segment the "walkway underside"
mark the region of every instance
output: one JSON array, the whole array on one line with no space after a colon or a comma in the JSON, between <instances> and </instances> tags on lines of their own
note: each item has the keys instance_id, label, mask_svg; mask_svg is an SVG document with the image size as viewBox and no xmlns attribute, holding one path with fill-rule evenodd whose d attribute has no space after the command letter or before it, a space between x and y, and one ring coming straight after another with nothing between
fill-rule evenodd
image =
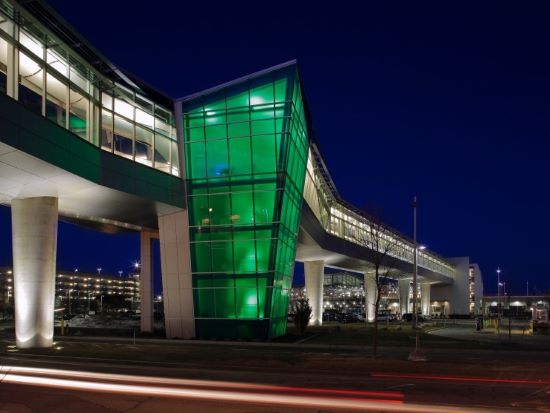
<instances>
[{"instance_id":1,"label":"walkway underside","mask_svg":"<svg viewBox=\"0 0 550 413\"><path fill-rule=\"evenodd\" d=\"M18 198L41 197L45 196L57 198L59 203L59 215L65 220L109 233L146 228L158 229L157 216L174 212L181 209L172 206L126 193L97 184L0 142L0 203L9 205L13 199Z\"/></svg>"},{"instance_id":2,"label":"walkway underside","mask_svg":"<svg viewBox=\"0 0 550 413\"><path fill-rule=\"evenodd\" d=\"M369 255L365 247L330 234L324 230L308 205L304 202L302 206L299 239L296 260L301 262L314 261L324 261L325 266L363 273L371 273L374 265L366 259ZM413 265L393 257L388 256L385 260L386 267L390 268L389 276L396 279L412 278ZM445 275L434 272L418 266L418 282L436 284L450 284L454 281Z\"/></svg>"}]
</instances>

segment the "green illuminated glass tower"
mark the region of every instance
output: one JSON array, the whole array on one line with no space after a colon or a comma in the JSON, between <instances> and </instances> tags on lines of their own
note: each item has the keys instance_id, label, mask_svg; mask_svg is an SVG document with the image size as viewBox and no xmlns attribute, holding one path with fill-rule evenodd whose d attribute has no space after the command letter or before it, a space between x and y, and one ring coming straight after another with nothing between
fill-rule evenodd
<instances>
[{"instance_id":1,"label":"green illuminated glass tower","mask_svg":"<svg viewBox=\"0 0 550 413\"><path fill-rule=\"evenodd\" d=\"M309 143L309 135L299 74L294 64L226 85L185 100L182 106L190 233L194 312L197 337L251 338L274 337L285 333L289 293L291 288Z\"/></svg>"}]
</instances>

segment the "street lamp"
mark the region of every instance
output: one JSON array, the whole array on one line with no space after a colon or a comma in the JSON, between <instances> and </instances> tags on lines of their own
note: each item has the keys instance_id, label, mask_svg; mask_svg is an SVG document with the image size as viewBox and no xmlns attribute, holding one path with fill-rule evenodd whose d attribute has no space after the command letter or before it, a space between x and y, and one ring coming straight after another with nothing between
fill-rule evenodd
<instances>
[{"instance_id":1,"label":"street lamp","mask_svg":"<svg viewBox=\"0 0 550 413\"><path fill-rule=\"evenodd\" d=\"M417 200L416 196L414 196L412 205L413 209L413 240L414 244L413 269L413 314L412 323L413 331L417 326L417 277L418 272L417 263L417 252L418 248L417 243L417 211L416 213L417 205Z\"/></svg>"},{"instance_id":2,"label":"street lamp","mask_svg":"<svg viewBox=\"0 0 550 413\"><path fill-rule=\"evenodd\" d=\"M500 298L500 285L501 287L500 279L500 275L501 271L500 268L497 268L496 273L497 271L497 297ZM500 304L500 300L501 299L497 300Z\"/></svg>"}]
</instances>

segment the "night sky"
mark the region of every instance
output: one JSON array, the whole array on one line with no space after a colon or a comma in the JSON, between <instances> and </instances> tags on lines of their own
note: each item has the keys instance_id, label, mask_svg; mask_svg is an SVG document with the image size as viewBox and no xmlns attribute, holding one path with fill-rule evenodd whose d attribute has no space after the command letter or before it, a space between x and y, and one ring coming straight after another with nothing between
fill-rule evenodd
<instances>
[{"instance_id":1,"label":"night sky","mask_svg":"<svg viewBox=\"0 0 550 413\"><path fill-rule=\"evenodd\" d=\"M524 294L527 279L532 293L550 289L547 265L549 224L548 157L550 146L550 55L548 51L550 9L542 2L400 2L372 2L359 8L342 1L308 7L297 2L219 2L131 2L94 0L93 7L74 1L51 0L50 4L111 60L171 96L180 97L294 58L298 60L312 113L314 125L327 166L342 196L357 206L381 211L384 219L399 230L412 235L411 197L418 195L419 241L446 257L468 255L483 269L486 294L496 291L496 268L500 265L509 292ZM59 234L58 267L94 270L100 265L105 272L128 271L139 255L137 235L107 236L62 223ZM11 262L9 209L0 208L0 264Z\"/></svg>"}]
</instances>

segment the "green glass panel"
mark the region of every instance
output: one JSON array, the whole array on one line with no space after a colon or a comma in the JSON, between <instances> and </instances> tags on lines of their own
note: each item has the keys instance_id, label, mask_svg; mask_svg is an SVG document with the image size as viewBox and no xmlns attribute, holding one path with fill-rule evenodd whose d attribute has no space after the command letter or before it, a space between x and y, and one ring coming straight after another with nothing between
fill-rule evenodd
<instances>
[{"instance_id":1,"label":"green glass panel","mask_svg":"<svg viewBox=\"0 0 550 413\"><path fill-rule=\"evenodd\" d=\"M284 102L286 99L287 88L287 84L286 77L282 79L276 80L274 84L275 90L275 101L278 102Z\"/></svg>"},{"instance_id":2,"label":"green glass panel","mask_svg":"<svg viewBox=\"0 0 550 413\"><path fill-rule=\"evenodd\" d=\"M239 138L229 139L229 154L231 175L250 175L252 172L252 158L250 138Z\"/></svg>"},{"instance_id":3,"label":"green glass panel","mask_svg":"<svg viewBox=\"0 0 550 413\"><path fill-rule=\"evenodd\" d=\"M201 128L204 126L204 122L203 111L196 113L191 113L187 118L187 122L186 127L191 128Z\"/></svg>"},{"instance_id":4,"label":"green glass panel","mask_svg":"<svg viewBox=\"0 0 550 413\"><path fill-rule=\"evenodd\" d=\"M235 108L247 106L249 105L249 96L248 91L246 91L241 93L227 97L227 106L228 110L231 108Z\"/></svg>"},{"instance_id":5,"label":"green glass panel","mask_svg":"<svg viewBox=\"0 0 550 413\"><path fill-rule=\"evenodd\" d=\"M186 129L186 136L188 141L198 140L202 140L205 138L204 133L204 128L194 128L190 129Z\"/></svg>"},{"instance_id":6,"label":"green glass panel","mask_svg":"<svg viewBox=\"0 0 550 413\"><path fill-rule=\"evenodd\" d=\"M206 139L212 139L225 138L227 135L227 129L225 124L221 124L223 125L218 125L206 126L205 129L205 135Z\"/></svg>"},{"instance_id":7,"label":"green glass panel","mask_svg":"<svg viewBox=\"0 0 550 413\"><path fill-rule=\"evenodd\" d=\"M209 127L215 125L225 124L227 121L225 111L208 111L205 115L205 123L207 127Z\"/></svg>"},{"instance_id":8,"label":"green glass panel","mask_svg":"<svg viewBox=\"0 0 550 413\"><path fill-rule=\"evenodd\" d=\"M237 313L239 318L258 318L258 308L257 285L256 277L240 277L235 279L237 308Z\"/></svg>"},{"instance_id":9,"label":"green glass panel","mask_svg":"<svg viewBox=\"0 0 550 413\"><path fill-rule=\"evenodd\" d=\"M233 272L233 250L231 242L211 242L212 264L212 272L220 272L229 273Z\"/></svg>"},{"instance_id":10,"label":"green glass panel","mask_svg":"<svg viewBox=\"0 0 550 413\"><path fill-rule=\"evenodd\" d=\"M204 140L195 142L187 143L186 145L188 152L187 162L188 168L188 175L194 179L206 178L207 174L206 169L206 156Z\"/></svg>"},{"instance_id":11,"label":"green glass panel","mask_svg":"<svg viewBox=\"0 0 550 413\"><path fill-rule=\"evenodd\" d=\"M250 94L250 105L253 106L267 103L271 103L274 101L273 90L273 85L270 81L270 83L251 89Z\"/></svg>"},{"instance_id":12,"label":"green glass panel","mask_svg":"<svg viewBox=\"0 0 550 413\"><path fill-rule=\"evenodd\" d=\"M253 167L254 173L259 173L272 172L276 171L276 158L275 135L263 135L261 136L254 136L252 139L252 149Z\"/></svg>"},{"instance_id":13,"label":"green glass panel","mask_svg":"<svg viewBox=\"0 0 550 413\"><path fill-rule=\"evenodd\" d=\"M257 224L262 223L269 223L275 220L274 214L275 206L276 191L274 190L268 191L263 190L254 192L255 205L254 203L255 213L255 220Z\"/></svg>"},{"instance_id":14,"label":"green glass panel","mask_svg":"<svg viewBox=\"0 0 550 413\"><path fill-rule=\"evenodd\" d=\"M250 136L250 123L247 121L244 122L232 123L228 125L228 136L231 138Z\"/></svg>"},{"instance_id":15,"label":"green glass panel","mask_svg":"<svg viewBox=\"0 0 550 413\"><path fill-rule=\"evenodd\" d=\"M209 225L208 197L203 195L197 195L189 198L190 211L191 213L190 220L192 225L202 226L203 225Z\"/></svg>"},{"instance_id":16,"label":"green glass panel","mask_svg":"<svg viewBox=\"0 0 550 413\"><path fill-rule=\"evenodd\" d=\"M263 276L259 276L257 280L258 290L258 308L259 312L258 317L262 319L267 316L269 316L269 308L268 306L269 302L268 297L272 291L269 287L268 281L267 277Z\"/></svg>"},{"instance_id":17,"label":"green glass panel","mask_svg":"<svg viewBox=\"0 0 550 413\"><path fill-rule=\"evenodd\" d=\"M256 120L251 122L251 131L252 135L269 134L271 134L275 132L275 122L272 118L267 120Z\"/></svg>"},{"instance_id":18,"label":"green glass panel","mask_svg":"<svg viewBox=\"0 0 550 413\"><path fill-rule=\"evenodd\" d=\"M251 120L272 119L275 117L274 106L273 104L269 104L267 105L259 105L253 108L250 114Z\"/></svg>"},{"instance_id":19,"label":"green glass panel","mask_svg":"<svg viewBox=\"0 0 550 413\"><path fill-rule=\"evenodd\" d=\"M232 192L232 215L231 219L233 224L254 224L253 192Z\"/></svg>"},{"instance_id":20,"label":"green glass panel","mask_svg":"<svg viewBox=\"0 0 550 413\"><path fill-rule=\"evenodd\" d=\"M272 239L256 239L257 268L258 272L266 272L270 270L269 266L270 262L271 249L272 245Z\"/></svg>"},{"instance_id":21,"label":"green glass panel","mask_svg":"<svg viewBox=\"0 0 550 413\"><path fill-rule=\"evenodd\" d=\"M208 211L209 215L209 221L210 225L226 225L231 224L231 198L230 193L224 193L220 194L213 194L209 196L209 207Z\"/></svg>"},{"instance_id":22,"label":"green glass panel","mask_svg":"<svg viewBox=\"0 0 550 413\"><path fill-rule=\"evenodd\" d=\"M210 243L203 242L199 243L191 243L192 257L192 272L211 272L212 269L211 264L211 252Z\"/></svg>"},{"instance_id":23,"label":"green glass panel","mask_svg":"<svg viewBox=\"0 0 550 413\"><path fill-rule=\"evenodd\" d=\"M194 299L195 315L197 317L211 317L215 316L214 308L215 310L214 301L214 297L213 290L209 288L198 288L193 290Z\"/></svg>"},{"instance_id":24,"label":"green glass panel","mask_svg":"<svg viewBox=\"0 0 550 413\"><path fill-rule=\"evenodd\" d=\"M206 144L207 173L209 177L221 177L228 176L229 171L227 141L225 138L220 140L215 140L207 141Z\"/></svg>"},{"instance_id":25,"label":"green glass panel","mask_svg":"<svg viewBox=\"0 0 550 413\"><path fill-rule=\"evenodd\" d=\"M256 272L256 253L255 242L253 238L255 232L251 231L239 231L234 233L234 248L235 254L234 258L235 268L235 272L240 273L251 273Z\"/></svg>"},{"instance_id":26,"label":"green glass panel","mask_svg":"<svg viewBox=\"0 0 550 413\"><path fill-rule=\"evenodd\" d=\"M214 296L216 313L215 316L221 318L236 318L235 303L235 290L232 285L229 287L218 287L214 289ZM231 281L231 284L233 284L233 280L224 280L227 281ZM216 281L213 282L216 284Z\"/></svg>"}]
</instances>

